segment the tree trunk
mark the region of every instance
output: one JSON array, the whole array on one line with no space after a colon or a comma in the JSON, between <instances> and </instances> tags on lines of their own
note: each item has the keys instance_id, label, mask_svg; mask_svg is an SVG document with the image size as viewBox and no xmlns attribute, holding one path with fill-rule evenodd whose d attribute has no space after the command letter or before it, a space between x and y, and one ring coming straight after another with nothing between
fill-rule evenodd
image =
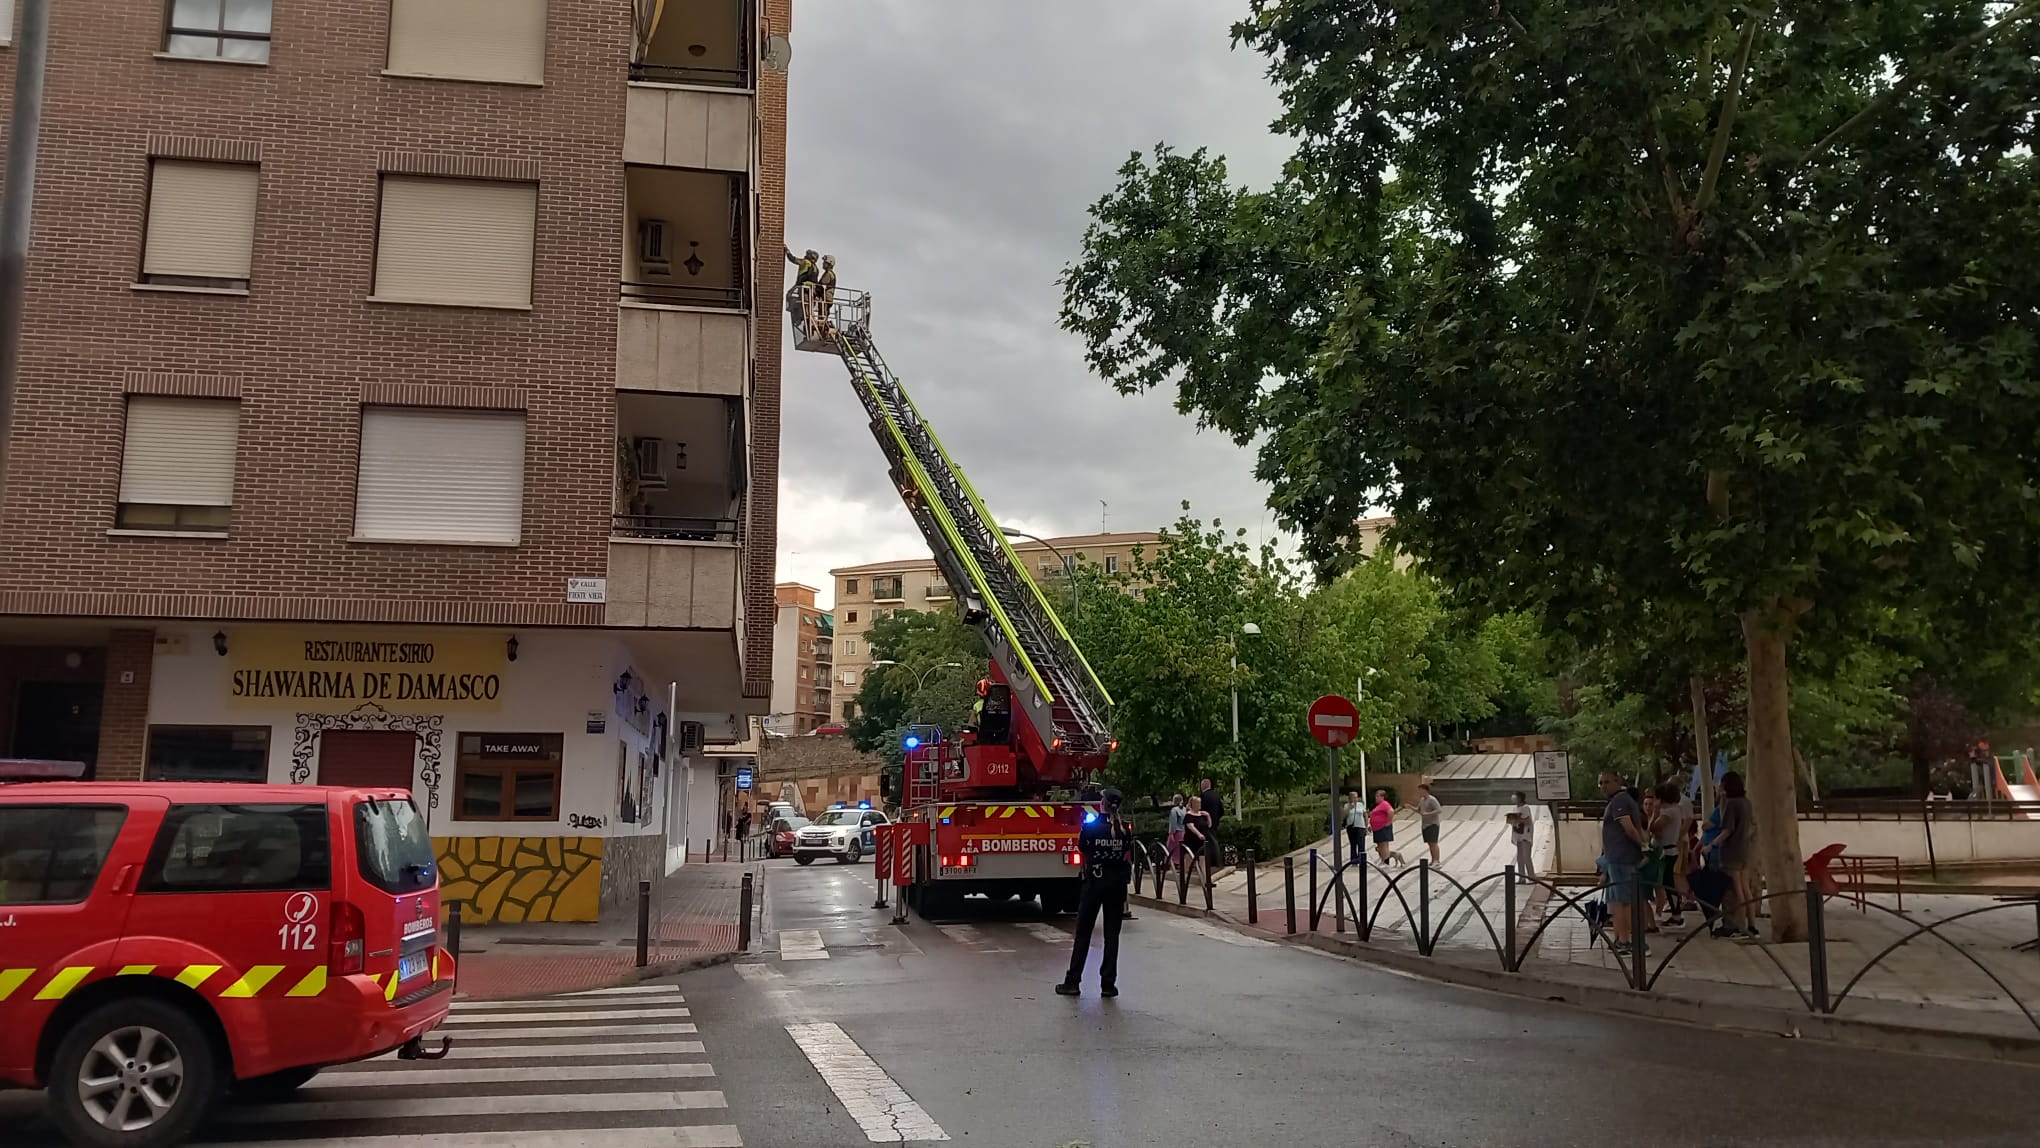
<instances>
[{"instance_id":1,"label":"tree trunk","mask_svg":"<svg viewBox=\"0 0 2040 1148\"><path fill-rule=\"evenodd\" d=\"M1746 647L1748 686L1748 791L1754 814L1754 857L1765 880L1773 943L1804 942L1807 938L1807 919L1802 892L1805 880L1796 813L1794 756L1790 730L1787 648L1799 611L1775 600L1742 616Z\"/></svg>"},{"instance_id":2,"label":"tree trunk","mask_svg":"<svg viewBox=\"0 0 2040 1148\"><path fill-rule=\"evenodd\" d=\"M1715 803L1714 790L1713 757L1709 731L1704 682L1696 673L1690 681L1697 763L1695 775L1700 796L1700 813L1703 817L1710 813Z\"/></svg>"}]
</instances>

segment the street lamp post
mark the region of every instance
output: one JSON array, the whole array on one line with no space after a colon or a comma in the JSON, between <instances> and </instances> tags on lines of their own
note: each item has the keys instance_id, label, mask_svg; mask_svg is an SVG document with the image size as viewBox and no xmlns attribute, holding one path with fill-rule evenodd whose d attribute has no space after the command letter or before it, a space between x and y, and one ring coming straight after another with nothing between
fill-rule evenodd
<instances>
[{"instance_id":1,"label":"street lamp post","mask_svg":"<svg viewBox=\"0 0 2040 1148\"><path fill-rule=\"evenodd\" d=\"M1237 653L1237 636L1230 636L1232 677L1231 704L1231 730L1236 759L1240 742L1237 679L1238 662ZM1235 774L1235 788L1233 814L1236 818L1242 816L1243 810L1242 785L1243 763ZM1241 628L1241 633L1251 637L1261 635L1261 628L1255 622L1245 622Z\"/></svg>"},{"instance_id":2,"label":"street lamp post","mask_svg":"<svg viewBox=\"0 0 2040 1148\"><path fill-rule=\"evenodd\" d=\"M1360 791L1363 804L1371 799L1367 769L1367 757L1363 741L1359 745ZM1376 671L1363 668L1356 678L1356 708L1364 707L1365 695L1365 678ZM1356 722L1355 736L1358 743L1359 726Z\"/></svg>"},{"instance_id":3,"label":"street lamp post","mask_svg":"<svg viewBox=\"0 0 2040 1148\"><path fill-rule=\"evenodd\" d=\"M949 661L930 666L927 670L918 676L910 710L910 720L917 725L920 716L919 697L928 677L937 670L951 668L963 668L963 662ZM896 667L900 665L897 661L886 659L872 661L869 665L874 669Z\"/></svg>"},{"instance_id":4,"label":"street lamp post","mask_svg":"<svg viewBox=\"0 0 2040 1148\"><path fill-rule=\"evenodd\" d=\"M1008 536L1028 539L1048 549L1061 562L1069 581L1072 591L1072 620L1073 624L1080 615L1080 584L1077 578L1074 563L1052 544L1046 540L1034 534L1008 527L1001 527L1001 532Z\"/></svg>"}]
</instances>

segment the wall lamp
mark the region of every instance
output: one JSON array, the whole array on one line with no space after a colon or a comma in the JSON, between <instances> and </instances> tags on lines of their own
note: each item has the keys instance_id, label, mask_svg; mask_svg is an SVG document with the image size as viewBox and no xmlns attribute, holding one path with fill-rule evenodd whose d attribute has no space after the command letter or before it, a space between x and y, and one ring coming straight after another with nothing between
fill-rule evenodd
<instances>
[{"instance_id":1,"label":"wall lamp","mask_svg":"<svg viewBox=\"0 0 2040 1148\"><path fill-rule=\"evenodd\" d=\"M633 679L630 671L626 670L616 680L613 687L613 693L620 694L627 692Z\"/></svg>"},{"instance_id":2,"label":"wall lamp","mask_svg":"<svg viewBox=\"0 0 2040 1148\"><path fill-rule=\"evenodd\" d=\"M518 657L519 642L516 636L509 637L506 643L506 652L508 661L513 662L517 661Z\"/></svg>"},{"instance_id":3,"label":"wall lamp","mask_svg":"<svg viewBox=\"0 0 2040 1148\"><path fill-rule=\"evenodd\" d=\"M636 700L635 707L636 713L643 714L649 709L649 698L645 695L640 695Z\"/></svg>"},{"instance_id":4,"label":"wall lamp","mask_svg":"<svg viewBox=\"0 0 2040 1148\"><path fill-rule=\"evenodd\" d=\"M227 655L229 650L227 638L223 631L217 631L213 637L213 644L216 654L223 657Z\"/></svg>"}]
</instances>

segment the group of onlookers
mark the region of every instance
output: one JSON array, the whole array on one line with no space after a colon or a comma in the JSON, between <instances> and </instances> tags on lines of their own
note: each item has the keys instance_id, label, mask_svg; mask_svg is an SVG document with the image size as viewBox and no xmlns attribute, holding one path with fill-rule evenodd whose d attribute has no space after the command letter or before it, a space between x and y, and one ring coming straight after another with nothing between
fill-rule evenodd
<instances>
[{"instance_id":1,"label":"group of onlookers","mask_svg":"<svg viewBox=\"0 0 2040 1148\"><path fill-rule=\"evenodd\" d=\"M1642 792L1627 786L1615 772L1603 770L1598 780L1606 800L1602 820L1602 852L1599 860L1611 950L1626 954L1633 947L1639 913L1644 933L1684 927L1684 911L1698 909L1717 937L1751 941L1758 937L1754 922L1762 897L1750 862L1755 830L1743 777L1731 771L1719 779L1720 801L1705 818L1697 817L1681 786L1671 781Z\"/></svg>"},{"instance_id":2,"label":"group of onlookers","mask_svg":"<svg viewBox=\"0 0 2040 1148\"><path fill-rule=\"evenodd\" d=\"M1203 778L1198 794L1187 796L1179 792L1172 797L1168 811L1168 831L1165 848L1169 866L1186 877L1196 872L1200 864L1208 874L1215 867L1219 856L1217 828L1225 814L1224 802L1215 789L1211 778Z\"/></svg>"}]
</instances>

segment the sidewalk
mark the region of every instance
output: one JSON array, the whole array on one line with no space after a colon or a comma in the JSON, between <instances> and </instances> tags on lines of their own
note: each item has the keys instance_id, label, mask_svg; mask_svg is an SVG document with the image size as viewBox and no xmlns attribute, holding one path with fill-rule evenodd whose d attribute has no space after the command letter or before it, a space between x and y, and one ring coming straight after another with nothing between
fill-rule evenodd
<instances>
[{"instance_id":1,"label":"sidewalk","mask_svg":"<svg viewBox=\"0 0 2040 1148\"><path fill-rule=\"evenodd\" d=\"M1587 1003L1608 994L1685 1004L1705 1024L1710 1008L1741 1023L1756 1015L1770 1032L1810 1031L1822 1017L1814 1011L1812 954L1808 945L1739 944L1706 936L1697 914L1688 915L1686 929L1650 935L1644 969L1649 992L1636 993L1624 963L1591 936L1584 918L1560 899L1587 891L1518 885L1516 942L1523 954L1518 973L1505 972L1501 954L1508 932L1500 865L1514 860L1477 823L1458 826L1448 816L1443 837L1443 865L1430 872L1427 908L1415 863L1424 853L1415 831L1398 820L1396 837L1410 866L1368 872L1371 939L1361 944L1349 910L1343 934L1334 928L1327 843L1320 842L1318 881L1325 911L1309 943L1444 979L1486 984L1500 978L1529 993L1540 984ZM1866 912L1839 898L1826 903L1828 997L1836 1020L1947 1034L2040 1051L2040 1015L2040 952L2019 948L2040 939L2040 908L1979 896L1908 891L1901 918L1892 896L1872 895ZM1282 938L1287 920L1281 859L1257 869L1259 931ZM1212 909L1231 924L1249 928L1245 872L1221 876L1213 885ZM1298 940L1310 933L1307 863L1300 857L1295 869ZM1202 911L1203 890L1192 885L1187 905ZM1433 950L1424 956L1417 941L1427 927ZM1171 881L1164 904L1177 907L1177 890ZM1548 867L1549 853L1540 837L1537 860Z\"/></svg>"},{"instance_id":2,"label":"sidewalk","mask_svg":"<svg viewBox=\"0 0 2040 1148\"><path fill-rule=\"evenodd\" d=\"M463 931L458 969L458 992L471 999L498 999L546 995L610 986L636 975L636 906L605 906L603 920L597 922L467 926ZM742 877L754 872L754 913L763 894L762 864L706 863L696 860L654 884L648 958L649 966L670 965L737 952Z\"/></svg>"}]
</instances>

